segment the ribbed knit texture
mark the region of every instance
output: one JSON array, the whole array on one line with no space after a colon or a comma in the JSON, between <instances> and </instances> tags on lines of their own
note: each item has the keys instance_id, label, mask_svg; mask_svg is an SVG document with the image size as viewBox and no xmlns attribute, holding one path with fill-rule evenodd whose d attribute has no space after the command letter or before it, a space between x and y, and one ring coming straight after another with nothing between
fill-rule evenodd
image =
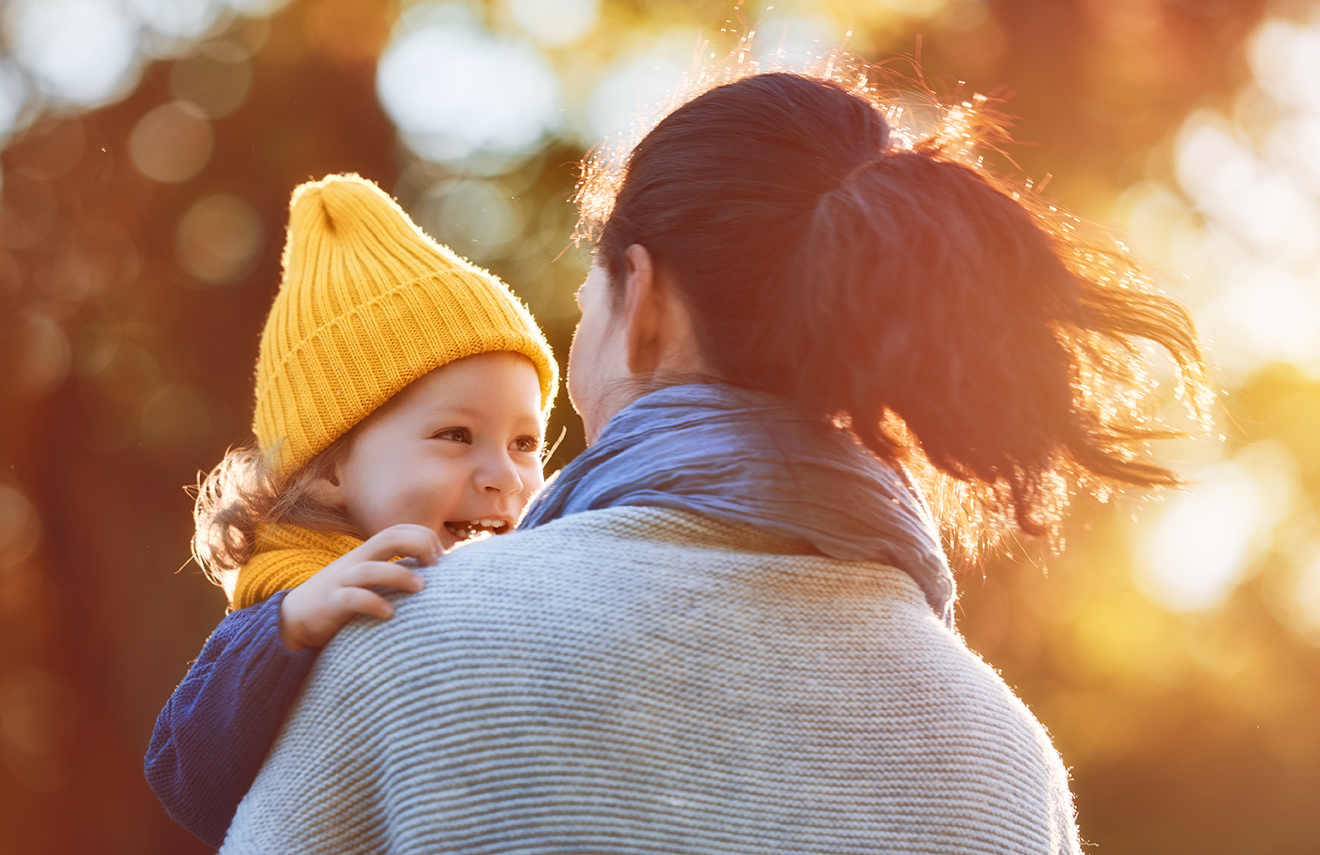
<instances>
[{"instance_id":1,"label":"ribbed knit texture","mask_svg":"<svg viewBox=\"0 0 1320 855\"><path fill-rule=\"evenodd\" d=\"M625 507L580 513L525 531L461 547L427 570L424 591L399 598L391 621L350 623L323 651L288 722L229 830L223 853L922 853L1079 853L1065 770L1042 727L995 673L932 613L918 585L904 571L806 553L811 547L752 528L662 508Z\"/></svg>"},{"instance_id":2,"label":"ribbed knit texture","mask_svg":"<svg viewBox=\"0 0 1320 855\"><path fill-rule=\"evenodd\" d=\"M240 570L231 607L242 609L264 600L281 590L294 588L331 563L362 544L363 540L347 534L315 531L295 526L258 526L254 555Z\"/></svg>"},{"instance_id":3,"label":"ribbed knit texture","mask_svg":"<svg viewBox=\"0 0 1320 855\"><path fill-rule=\"evenodd\" d=\"M283 280L262 334L257 370L254 430L260 448L279 472L293 472L403 388L435 368L461 358L487 352L507 351L527 355L538 371L544 409L548 411L557 390L557 366L547 342L528 311L499 280L427 237L390 197L372 183L354 175L335 175L297 187L291 201Z\"/></svg>"}]
</instances>

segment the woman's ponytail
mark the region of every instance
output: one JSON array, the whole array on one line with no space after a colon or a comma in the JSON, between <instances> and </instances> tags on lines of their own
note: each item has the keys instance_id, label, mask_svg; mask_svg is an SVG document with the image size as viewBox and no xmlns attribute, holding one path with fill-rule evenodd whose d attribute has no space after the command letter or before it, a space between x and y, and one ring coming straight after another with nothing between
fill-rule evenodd
<instances>
[{"instance_id":1,"label":"woman's ponytail","mask_svg":"<svg viewBox=\"0 0 1320 855\"><path fill-rule=\"evenodd\" d=\"M1119 413L1094 383L1136 383L1134 337L1151 338L1187 369L1198 370L1200 359L1190 319L1173 301L1095 279L1070 264L1066 237L979 171L931 149L887 153L853 170L839 187L821 197L800 244L795 306L784 307L807 337L800 348L806 355L792 396L819 412L846 414L858 439L883 457L902 456L910 434L932 466L959 479L996 487L1021 531L1043 535L1059 472L1145 486L1175 483L1173 473L1135 458L1138 443L1165 434L1141 426L1132 413ZM906 430L892 431L893 413Z\"/></svg>"},{"instance_id":2,"label":"woman's ponytail","mask_svg":"<svg viewBox=\"0 0 1320 855\"><path fill-rule=\"evenodd\" d=\"M725 381L787 396L807 411L846 425L864 445L886 460L913 460L973 487L991 511L1029 534L1046 534L1065 502L1069 482L1089 487L1176 484L1175 474L1142 458L1144 442L1169 434L1151 426L1137 404L1148 386L1139 339L1149 339L1169 353L1197 401L1204 390L1204 367L1191 321L1179 305L1152 292L1119 246L1083 245L1073 222L1049 209L1034 210L1019 194L934 144L892 147L884 115L874 103L827 80L768 73L713 89L670 114L635 148L600 239L597 255L617 280L626 246L641 243L668 273L688 305L705 359Z\"/></svg>"}]
</instances>

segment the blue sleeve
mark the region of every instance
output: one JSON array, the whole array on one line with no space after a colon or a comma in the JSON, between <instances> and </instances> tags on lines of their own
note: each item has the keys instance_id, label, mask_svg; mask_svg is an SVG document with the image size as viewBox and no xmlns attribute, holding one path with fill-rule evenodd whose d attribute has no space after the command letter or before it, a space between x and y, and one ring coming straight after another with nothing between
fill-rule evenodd
<instances>
[{"instance_id":1,"label":"blue sleeve","mask_svg":"<svg viewBox=\"0 0 1320 855\"><path fill-rule=\"evenodd\" d=\"M159 715L145 761L146 780L174 820L207 843L219 849L239 803L252 784L317 654L317 650L287 651L279 635L280 606L287 591L280 592L262 603L228 614L220 624Z\"/></svg>"}]
</instances>

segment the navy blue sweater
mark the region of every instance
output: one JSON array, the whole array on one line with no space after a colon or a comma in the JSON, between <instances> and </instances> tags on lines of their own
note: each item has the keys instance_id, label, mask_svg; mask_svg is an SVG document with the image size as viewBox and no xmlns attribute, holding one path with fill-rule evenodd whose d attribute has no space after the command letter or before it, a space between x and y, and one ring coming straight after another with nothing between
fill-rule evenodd
<instances>
[{"instance_id":1,"label":"navy blue sweater","mask_svg":"<svg viewBox=\"0 0 1320 855\"><path fill-rule=\"evenodd\" d=\"M228 614L210 637L202 651L161 712L145 759L146 779L173 820L215 848L220 847L240 801L251 786L313 662L317 650L287 651L279 636L280 606L287 591L281 591L262 603Z\"/></svg>"}]
</instances>

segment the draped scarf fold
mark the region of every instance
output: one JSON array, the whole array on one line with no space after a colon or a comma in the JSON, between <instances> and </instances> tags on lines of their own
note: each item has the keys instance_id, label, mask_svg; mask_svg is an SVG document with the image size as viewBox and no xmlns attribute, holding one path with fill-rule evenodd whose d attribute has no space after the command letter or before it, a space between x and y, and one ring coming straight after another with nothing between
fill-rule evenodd
<instances>
[{"instance_id":1,"label":"draped scarf fold","mask_svg":"<svg viewBox=\"0 0 1320 855\"><path fill-rule=\"evenodd\" d=\"M670 386L640 398L614 416L595 443L557 474L530 506L519 527L528 529L579 512L618 506L655 506L691 511L724 521L750 524L784 536L809 542L822 554L839 559L885 563L904 571L916 581L936 615L952 627L955 585L927 505L901 467L881 461L842 429L805 415L775 396L715 384Z\"/></svg>"},{"instance_id":2,"label":"draped scarf fold","mask_svg":"<svg viewBox=\"0 0 1320 855\"><path fill-rule=\"evenodd\" d=\"M291 525L263 525L258 527L254 552L250 560L240 569L231 605L238 610L263 601L279 591L296 587L329 564L364 542L349 534L316 531Z\"/></svg>"}]
</instances>

